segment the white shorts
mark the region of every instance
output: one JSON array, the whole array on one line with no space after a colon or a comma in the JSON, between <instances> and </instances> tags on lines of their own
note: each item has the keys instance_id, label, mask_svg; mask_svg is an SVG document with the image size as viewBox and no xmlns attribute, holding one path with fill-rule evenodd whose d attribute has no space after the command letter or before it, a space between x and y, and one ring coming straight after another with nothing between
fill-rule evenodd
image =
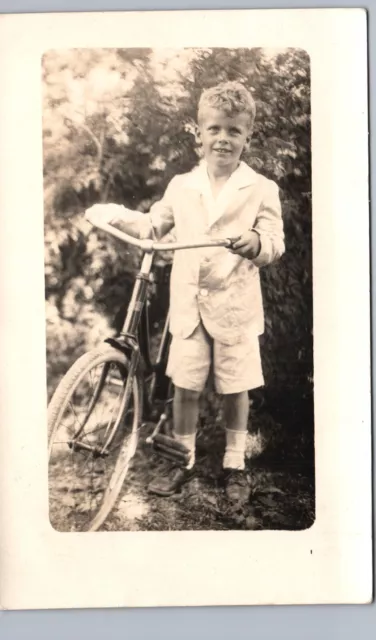
<instances>
[{"instance_id":1,"label":"white shorts","mask_svg":"<svg viewBox=\"0 0 376 640\"><path fill-rule=\"evenodd\" d=\"M212 366L216 391L221 394L238 393L260 387L264 384L258 336L254 332L239 342L233 345L224 344L212 339L201 322L193 333L186 339L173 336L170 348L167 370L167 374L172 380L175 386L202 393Z\"/></svg>"}]
</instances>

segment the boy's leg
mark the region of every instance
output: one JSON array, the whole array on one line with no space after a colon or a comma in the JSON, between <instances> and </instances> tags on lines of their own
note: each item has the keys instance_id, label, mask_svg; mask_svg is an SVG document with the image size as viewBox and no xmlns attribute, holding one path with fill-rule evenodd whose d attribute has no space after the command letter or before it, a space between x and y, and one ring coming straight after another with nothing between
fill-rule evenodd
<instances>
[{"instance_id":1,"label":"boy's leg","mask_svg":"<svg viewBox=\"0 0 376 640\"><path fill-rule=\"evenodd\" d=\"M226 433L226 449L223 464L223 468L243 470L245 466L245 454L247 430L249 411L249 400L247 391L237 393L224 395L224 414Z\"/></svg>"},{"instance_id":2,"label":"boy's leg","mask_svg":"<svg viewBox=\"0 0 376 640\"><path fill-rule=\"evenodd\" d=\"M250 487L245 472L245 454L249 408L248 392L245 391L237 393L224 395L224 412L226 436L226 446L223 463L226 487L225 489L227 498L233 503L240 504L244 504L249 500L250 494Z\"/></svg>"},{"instance_id":3,"label":"boy's leg","mask_svg":"<svg viewBox=\"0 0 376 640\"><path fill-rule=\"evenodd\" d=\"M214 344L214 355L215 375L217 391L224 395L224 414L226 434L226 448L223 461L226 483L226 493L229 499L234 502L245 502L249 499L250 491L245 472L245 453L248 428L249 408L248 390L262 386L264 382L262 372L258 335L245 336L243 341L233 345L227 345L216 342Z\"/></svg>"},{"instance_id":4,"label":"boy's leg","mask_svg":"<svg viewBox=\"0 0 376 640\"><path fill-rule=\"evenodd\" d=\"M188 448L190 452L190 461L186 468L190 469L193 468L195 460L195 445L196 433L199 411L199 403L200 393L195 391L190 390L179 387L175 387L175 391L173 403L174 435L175 439Z\"/></svg>"},{"instance_id":5,"label":"boy's leg","mask_svg":"<svg viewBox=\"0 0 376 640\"><path fill-rule=\"evenodd\" d=\"M173 338L170 350L167 374L173 381L175 389L173 405L174 433L175 439L186 446L191 453L189 464L184 468L172 468L166 473L153 481L149 486L149 491L162 496L169 496L179 490L182 484L192 477L195 458L195 448L196 432L199 410L199 399L209 373L211 352L211 345L201 324L188 339Z\"/></svg>"},{"instance_id":6,"label":"boy's leg","mask_svg":"<svg viewBox=\"0 0 376 640\"><path fill-rule=\"evenodd\" d=\"M199 408L199 401L200 393L175 386L175 392L173 404L174 432L175 439L186 447L190 453L190 459L187 466L183 467L172 464L167 465L165 472L151 482L149 486L149 492L166 497L173 495L192 477L195 460L195 450L196 430Z\"/></svg>"}]
</instances>

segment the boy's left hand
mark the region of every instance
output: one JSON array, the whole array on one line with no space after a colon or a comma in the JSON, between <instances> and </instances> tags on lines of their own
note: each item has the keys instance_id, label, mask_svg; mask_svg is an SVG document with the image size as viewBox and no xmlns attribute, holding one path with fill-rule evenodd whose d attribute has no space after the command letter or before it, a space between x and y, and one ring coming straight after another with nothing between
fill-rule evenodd
<instances>
[{"instance_id":1,"label":"boy's left hand","mask_svg":"<svg viewBox=\"0 0 376 640\"><path fill-rule=\"evenodd\" d=\"M259 235L256 231L250 230L242 234L239 238L235 240L230 249L232 253L236 254L248 259L253 259L257 257L260 252L261 248L261 243Z\"/></svg>"}]
</instances>

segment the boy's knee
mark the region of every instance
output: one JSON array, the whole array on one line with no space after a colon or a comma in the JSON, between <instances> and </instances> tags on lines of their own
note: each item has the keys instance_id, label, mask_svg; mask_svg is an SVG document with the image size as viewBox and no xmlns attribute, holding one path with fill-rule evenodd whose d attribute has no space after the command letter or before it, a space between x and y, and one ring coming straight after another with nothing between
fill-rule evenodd
<instances>
[{"instance_id":1,"label":"boy's knee","mask_svg":"<svg viewBox=\"0 0 376 640\"><path fill-rule=\"evenodd\" d=\"M196 402L198 401L200 396L200 392L195 391L175 386L175 398L179 401L183 403L187 403Z\"/></svg>"}]
</instances>

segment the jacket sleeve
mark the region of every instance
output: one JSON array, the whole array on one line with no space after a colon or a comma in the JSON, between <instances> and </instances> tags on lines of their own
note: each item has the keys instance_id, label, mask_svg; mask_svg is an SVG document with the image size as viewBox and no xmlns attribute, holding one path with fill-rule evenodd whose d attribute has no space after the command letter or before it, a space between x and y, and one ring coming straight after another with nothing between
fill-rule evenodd
<instances>
[{"instance_id":1,"label":"jacket sleeve","mask_svg":"<svg viewBox=\"0 0 376 640\"><path fill-rule=\"evenodd\" d=\"M139 211L131 210L119 205L107 205L108 209L107 222L117 226L121 229L139 239L147 239L152 238L159 239L166 235L174 226L173 203L173 198L175 178L173 178L169 184L162 199L154 204L151 208L149 213L145 214Z\"/></svg>"},{"instance_id":2,"label":"jacket sleeve","mask_svg":"<svg viewBox=\"0 0 376 640\"><path fill-rule=\"evenodd\" d=\"M264 197L253 228L260 235L261 248L257 257L252 260L256 267L261 267L270 264L281 257L285 250L285 242L279 189L276 183L270 180L266 180Z\"/></svg>"}]
</instances>

